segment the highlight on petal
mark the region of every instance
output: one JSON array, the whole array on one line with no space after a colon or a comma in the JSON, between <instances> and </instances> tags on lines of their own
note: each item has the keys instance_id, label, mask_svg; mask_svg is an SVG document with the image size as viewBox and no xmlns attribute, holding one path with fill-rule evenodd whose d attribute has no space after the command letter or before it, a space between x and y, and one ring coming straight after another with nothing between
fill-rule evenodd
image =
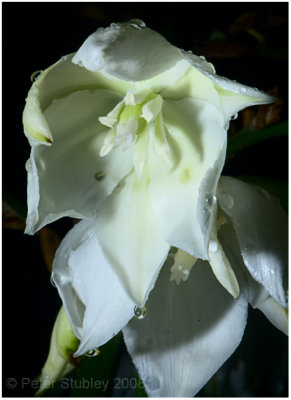
<instances>
[{"instance_id":1,"label":"highlight on petal","mask_svg":"<svg viewBox=\"0 0 291 400\"><path fill-rule=\"evenodd\" d=\"M119 78L130 81L142 81L153 77L169 69L177 64L177 62L183 59L178 49L170 44L158 33L146 27L143 22L138 23L129 21L128 23L111 24L110 27L98 29L96 32L89 36L74 56L73 63L80 65L91 71L102 71Z\"/></svg>"},{"instance_id":2,"label":"highlight on petal","mask_svg":"<svg viewBox=\"0 0 291 400\"><path fill-rule=\"evenodd\" d=\"M210 229L212 225L213 201L217 183L224 162L226 139L226 133L223 127L224 122L223 116L216 107L204 101L189 98L181 100L164 100L163 115L166 132L166 138L170 148L173 167L169 169L169 164L165 162L155 150L155 141L151 140L151 145L148 162L150 171L149 193L159 227L165 239L170 245L181 249L197 258L208 259L207 249L209 240Z\"/></svg>"},{"instance_id":3,"label":"highlight on petal","mask_svg":"<svg viewBox=\"0 0 291 400\"><path fill-rule=\"evenodd\" d=\"M133 316L135 304L128 295L116 274L104 255L96 234L96 221L93 219L81 221L70 231L62 242L57 252L53 266L52 278L57 287L67 313L72 329L81 342L75 356L81 355L92 349L100 346L108 341L122 329Z\"/></svg>"},{"instance_id":4,"label":"highlight on petal","mask_svg":"<svg viewBox=\"0 0 291 400\"><path fill-rule=\"evenodd\" d=\"M230 224L224 224L219 231L219 237L225 251L238 279L240 287L240 296L246 299L250 303L253 308L261 310L273 325L284 333L288 334L288 310L286 307L282 307L265 289L261 284L254 280L250 273L245 267L238 241L234 230ZM284 290L282 286L281 290Z\"/></svg>"},{"instance_id":5,"label":"highlight on petal","mask_svg":"<svg viewBox=\"0 0 291 400\"><path fill-rule=\"evenodd\" d=\"M238 240L245 265L254 279L261 284L272 297L284 307L286 306L285 294L287 281L286 277L287 273L288 258L287 227L287 218L283 209L277 201L266 192L255 186L244 183L236 179L228 177L222 177L219 182L218 191L218 202L223 211L231 218Z\"/></svg>"},{"instance_id":6,"label":"highlight on petal","mask_svg":"<svg viewBox=\"0 0 291 400\"><path fill-rule=\"evenodd\" d=\"M138 176L133 172L127 176L107 199L97 215L96 220L96 228L99 242L102 247L105 256L117 275L118 275L129 295L138 307L142 307L146 302L148 295L154 284L161 267L166 259L170 246L166 243L161 234L157 225L154 211L149 199L148 188L148 173L146 167L141 177Z\"/></svg>"},{"instance_id":7,"label":"highlight on petal","mask_svg":"<svg viewBox=\"0 0 291 400\"><path fill-rule=\"evenodd\" d=\"M245 328L247 313L247 301L241 297L234 301L216 279L207 263L198 260L191 272L188 280L180 286L173 283L169 285L169 266L165 264L147 303L147 316L142 320L133 319L123 330L125 342L145 386L147 394L152 397L190 397L195 395L234 351L240 342Z\"/></svg>"}]
</instances>

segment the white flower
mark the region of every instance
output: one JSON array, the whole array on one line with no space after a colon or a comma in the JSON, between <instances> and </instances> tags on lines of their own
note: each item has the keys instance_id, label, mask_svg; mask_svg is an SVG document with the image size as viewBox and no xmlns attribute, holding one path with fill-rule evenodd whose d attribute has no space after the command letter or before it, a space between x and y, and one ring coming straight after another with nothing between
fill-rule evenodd
<instances>
[{"instance_id":1,"label":"white flower","mask_svg":"<svg viewBox=\"0 0 291 400\"><path fill-rule=\"evenodd\" d=\"M233 314L239 321L232 338L227 340L227 350L210 350L212 359L206 373L201 365L201 375L205 382L233 350L241 338L246 311L247 297L239 293L241 281L229 263L218 238L216 188L225 159L226 133L231 116L246 106L271 102L273 98L261 92L217 76L212 66L203 59L178 49L138 20L122 24L112 24L108 29L100 29L87 39L76 54L66 56L42 73L34 83L28 95L23 117L24 128L32 148L28 164L28 212L26 232L32 234L46 224L64 216L84 219L69 232L58 250L54 264L53 275L74 332L81 341L76 356L101 345L126 326L134 314L143 316L143 308L172 246L179 249L170 272L164 267L149 302L157 296L153 312L149 311L144 321L132 321L124 331L126 342L151 395L154 388L147 369L151 367L151 345L158 363L163 359L170 369L172 348L181 349L180 361L186 365L196 365L195 341L193 349L194 358L183 350L191 342L193 328L188 317L180 307L199 309L197 301L210 295L211 301L201 306L202 330L198 336L213 339L215 335L222 335ZM183 383L187 373L173 392L169 376L158 377L159 385L154 394L194 393L201 383L198 371L195 386ZM136 341L141 326L152 326L152 331L164 329L148 342ZM215 274L198 265L191 269L196 259L208 260ZM281 291L279 297L269 293L282 306L282 284L275 273L273 280ZM170 325L159 324L157 315L163 309ZM178 298L177 303L163 294L164 286ZM169 326L178 318L176 329L182 329L182 334ZM212 310L212 299L215 303L221 313ZM195 303L189 303L188 286ZM256 267L246 262L251 274ZM260 275L253 278L266 286ZM236 224L236 218L224 211ZM274 270L273 264L262 270ZM226 291L215 281L214 274ZM226 304L230 310L225 315ZM166 337L171 338L168 347Z\"/></svg>"}]
</instances>

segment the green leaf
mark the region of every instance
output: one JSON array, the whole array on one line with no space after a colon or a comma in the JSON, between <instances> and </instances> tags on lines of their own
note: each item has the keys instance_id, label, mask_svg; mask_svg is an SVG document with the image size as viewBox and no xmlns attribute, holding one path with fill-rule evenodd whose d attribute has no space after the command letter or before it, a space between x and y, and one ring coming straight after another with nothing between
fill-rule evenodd
<instances>
[{"instance_id":1,"label":"green leaf","mask_svg":"<svg viewBox=\"0 0 291 400\"><path fill-rule=\"evenodd\" d=\"M250 129L244 129L239 132L228 140L227 157L228 159L233 157L241 151L258 143L269 139L283 136L288 135L288 121L282 122L262 129L257 131L254 131Z\"/></svg>"},{"instance_id":2,"label":"green leaf","mask_svg":"<svg viewBox=\"0 0 291 400\"><path fill-rule=\"evenodd\" d=\"M148 397L145 390L144 385L137 372L137 378L136 376L137 381L137 385L135 395L135 397Z\"/></svg>"}]
</instances>

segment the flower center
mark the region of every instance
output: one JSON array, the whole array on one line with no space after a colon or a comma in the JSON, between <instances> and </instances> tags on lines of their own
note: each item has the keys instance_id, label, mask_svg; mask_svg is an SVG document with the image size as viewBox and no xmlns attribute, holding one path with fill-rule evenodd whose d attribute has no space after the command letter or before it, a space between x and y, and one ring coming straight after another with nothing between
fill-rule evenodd
<instances>
[{"instance_id":1,"label":"flower center","mask_svg":"<svg viewBox=\"0 0 291 400\"><path fill-rule=\"evenodd\" d=\"M161 95L152 92L148 94L135 94L128 92L121 102L120 102L105 116L99 117L99 122L110 129L105 137L104 142L99 154L102 157L106 156L114 147L121 147L123 151L134 146L133 164L138 177L142 174L147 159L150 132L153 132L154 143L154 147L157 153L168 163L171 168L172 165L170 151L166 136L166 128L165 128L162 114L163 100Z\"/></svg>"}]
</instances>

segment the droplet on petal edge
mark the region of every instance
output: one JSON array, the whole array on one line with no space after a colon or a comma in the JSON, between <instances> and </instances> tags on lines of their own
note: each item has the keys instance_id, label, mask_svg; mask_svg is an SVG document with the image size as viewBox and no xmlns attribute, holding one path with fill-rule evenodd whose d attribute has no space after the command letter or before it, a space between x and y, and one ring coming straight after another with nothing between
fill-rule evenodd
<instances>
[{"instance_id":1,"label":"droplet on petal edge","mask_svg":"<svg viewBox=\"0 0 291 400\"><path fill-rule=\"evenodd\" d=\"M226 193L221 193L219 196L219 201L222 207L225 208L230 209L232 208L234 204L234 200L232 196Z\"/></svg>"},{"instance_id":2,"label":"droplet on petal edge","mask_svg":"<svg viewBox=\"0 0 291 400\"><path fill-rule=\"evenodd\" d=\"M140 30L146 28L146 25L142 20L138 19L132 19L129 22L128 21L129 25L136 29Z\"/></svg>"},{"instance_id":3,"label":"droplet on petal edge","mask_svg":"<svg viewBox=\"0 0 291 400\"><path fill-rule=\"evenodd\" d=\"M100 354L100 352L98 348L96 348L91 350L90 350L86 353L84 354L88 357L94 357Z\"/></svg>"},{"instance_id":4,"label":"droplet on petal edge","mask_svg":"<svg viewBox=\"0 0 291 400\"><path fill-rule=\"evenodd\" d=\"M135 306L134 310L134 314L137 319L143 319L146 315L146 308L145 306L141 308L136 306Z\"/></svg>"},{"instance_id":5,"label":"droplet on petal edge","mask_svg":"<svg viewBox=\"0 0 291 400\"><path fill-rule=\"evenodd\" d=\"M50 278L51 285L56 288L57 287L54 281L52 275Z\"/></svg>"},{"instance_id":6,"label":"droplet on petal edge","mask_svg":"<svg viewBox=\"0 0 291 400\"><path fill-rule=\"evenodd\" d=\"M43 71L42 70L38 70L34 72L33 72L30 77L31 82L35 82L41 75Z\"/></svg>"}]
</instances>

